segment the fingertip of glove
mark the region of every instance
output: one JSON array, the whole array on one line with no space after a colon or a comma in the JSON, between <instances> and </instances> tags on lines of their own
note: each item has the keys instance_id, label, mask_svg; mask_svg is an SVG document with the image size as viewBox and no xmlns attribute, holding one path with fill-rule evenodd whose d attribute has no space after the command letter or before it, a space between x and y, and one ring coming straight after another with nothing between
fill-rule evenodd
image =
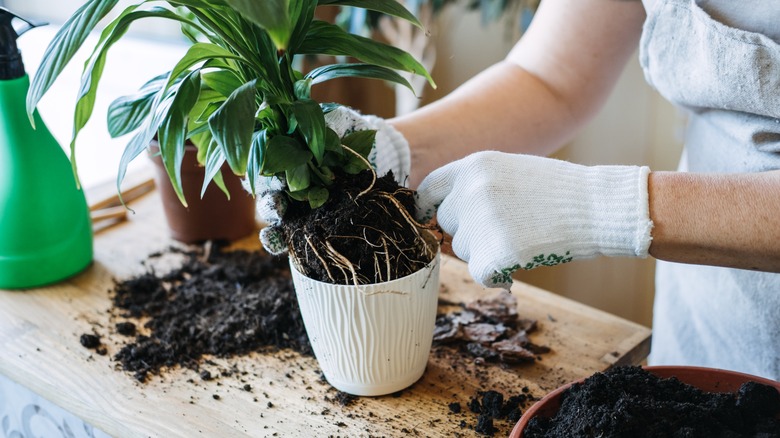
<instances>
[{"instance_id":1,"label":"fingertip of glove","mask_svg":"<svg viewBox=\"0 0 780 438\"><path fill-rule=\"evenodd\" d=\"M288 250L285 240L283 236L283 231L278 227L273 226L269 227L266 227L260 230L259 238L264 249L269 253L273 255L280 255L284 253Z\"/></svg>"},{"instance_id":2,"label":"fingertip of glove","mask_svg":"<svg viewBox=\"0 0 780 438\"><path fill-rule=\"evenodd\" d=\"M415 216L416 221L422 224L428 223L432 221L436 213L436 208L417 208Z\"/></svg>"},{"instance_id":3,"label":"fingertip of glove","mask_svg":"<svg viewBox=\"0 0 780 438\"><path fill-rule=\"evenodd\" d=\"M469 267L473 277L482 285L488 288L499 288L509 291L513 283L513 273L521 268L519 264L514 264L514 265L499 269L494 269L488 273L477 266L471 266Z\"/></svg>"},{"instance_id":4,"label":"fingertip of glove","mask_svg":"<svg viewBox=\"0 0 780 438\"><path fill-rule=\"evenodd\" d=\"M432 203L428 196L426 196L424 192L417 191L415 194L416 207L415 217L418 222L425 223L432 221L437 212L438 204Z\"/></svg>"},{"instance_id":5,"label":"fingertip of glove","mask_svg":"<svg viewBox=\"0 0 780 438\"><path fill-rule=\"evenodd\" d=\"M478 283L484 287L490 289L503 289L509 292L513 284L513 280L510 274L508 277L505 275L495 270L494 273L488 276L476 276L472 274L473 279Z\"/></svg>"}]
</instances>

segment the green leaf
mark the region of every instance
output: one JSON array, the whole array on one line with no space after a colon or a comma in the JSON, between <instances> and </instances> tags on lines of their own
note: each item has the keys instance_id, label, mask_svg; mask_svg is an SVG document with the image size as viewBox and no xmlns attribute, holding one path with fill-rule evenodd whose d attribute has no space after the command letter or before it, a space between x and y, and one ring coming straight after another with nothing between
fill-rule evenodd
<instances>
[{"instance_id":1,"label":"green leaf","mask_svg":"<svg viewBox=\"0 0 780 438\"><path fill-rule=\"evenodd\" d=\"M348 33L339 27L316 19L312 24L305 40L299 49L298 54L315 55L323 54L328 55L353 57L363 62L393 69L411 72L425 77L434 89L435 83L425 68L408 53L400 49L373 40Z\"/></svg>"},{"instance_id":2,"label":"green leaf","mask_svg":"<svg viewBox=\"0 0 780 438\"><path fill-rule=\"evenodd\" d=\"M46 49L36 74L32 81L28 91L26 104L28 116L33 124L33 111L42 97L46 93L101 19L105 17L117 4L118 0L89 0L75 12L64 24L56 34Z\"/></svg>"},{"instance_id":3,"label":"green leaf","mask_svg":"<svg viewBox=\"0 0 780 438\"><path fill-rule=\"evenodd\" d=\"M301 190L303 191L291 192L293 191L288 191L286 192L292 199L303 202L308 200L308 194L309 190Z\"/></svg>"},{"instance_id":4,"label":"green leaf","mask_svg":"<svg viewBox=\"0 0 780 438\"><path fill-rule=\"evenodd\" d=\"M211 135L210 128L207 122L203 123L196 124L189 130L188 135L190 138L194 138L199 137L204 134L208 134L211 139ZM201 158L203 158L199 156L199 163Z\"/></svg>"},{"instance_id":5,"label":"green leaf","mask_svg":"<svg viewBox=\"0 0 780 438\"><path fill-rule=\"evenodd\" d=\"M291 169L309 162L313 156L311 152L293 138L282 135L277 135L268 140L263 160L262 170L262 174L269 176Z\"/></svg>"},{"instance_id":6,"label":"green leaf","mask_svg":"<svg viewBox=\"0 0 780 438\"><path fill-rule=\"evenodd\" d=\"M218 70L205 73L202 76L203 82L210 88L216 91L226 97L230 96L235 89L239 88L243 84L241 80L234 72L227 70Z\"/></svg>"},{"instance_id":7,"label":"green leaf","mask_svg":"<svg viewBox=\"0 0 780 438\"><path fill-rule=\"evenodd\" d=\"M200 71L194 71L185 78L177 91L170 108L158 131L158 137L162 161L170 180L177 195L184 206L188 205L183 193L181 178L181 164L183 159L187 124L190 111L197 101L200 88Z\"/></svg>"},{"instance_id":8,"label":"green leaf","mask_svg":"<svg viewBox=\"0 0 780 438\"><path fill-rule=\"evenodd\" d=\"M290 0L290 15L291 21L294 25L288 46L288 51L292 53L297 53L298 48L304 40L310 25L314 17L317 6L317 2L310 0Z\"/></svg>"},{"instance_id":9,"label":"green leaf","mask_svg":"<svg viewBox=\"0 0 780 438\"><path fill-rule=\"evenodd\" d=\"M366 9L401 18L412 23L419 28L423 29L422 23L398 1L394 0L389 1L385 0L319 0L318 3L321 6L349 6Z\"/></svg>"},{"instance_id":10,"label":"green leaf","mask_svg":"<svg viewBox=\"0 0 780 438\"><path fill-rule=\"evenodd\" d=\"M268 132L279 132L278 113L275 109L266 103L262 103L256 114L256 119L261 125L269 130Z\"/></svg>"},{"instance_id":11,"label":"green leaf","mask_svg":"<svg viewBox=\"0 0 780 438\"><path fill-rule=\"evenodd\" d=\"M140 5L134 5L127 8L103 30L99 41L83 70L81 81L81 87L79 92L74 115L74 127L70 145L71 156L75 156L75 143L78 135L91 117L95 103L98 85L102 75L108 50L126 33L129 27L133 22L143 18L153 17L170 19L195 24L169 10L157 7L143 11L134 11Z\"/></svg>"},{"instance_id":12,"label":"green leaf","mask_svg":"<svg viewBox=\"0 0 780 438\"><path fill-rule=\"evenodd\" d=\"M248 156L251 146L254 128L255 114L258 107L255 100L256 94L256 80L252 80L235 90L228 98L211 116L208 123L214 139L219 143L233 172L238 175L246 174Z\"/></svg>"},{"instance_id":13,"label":"green leaf","mask_svg":"<svg viewBox=\"0 0 780 438\"><path fill-rule=\"evenodd\" d=\"M345 136L341 141L345 145L365 158L367 158L374 145L376 134L376 130L365 130L361 131L355 131Z\"/></svg>"},{"instance_id":14,"label":"green leaf","mask_svg":"<svg viewBox=\"0 0 780 438\"><path fill-rule=\"evenodd\" d=\"M314 209L318 208L324 204L327 200L329 196L329 192L326 188L317 186L312 186L309 190L308 197L309 203L311 208Z\"/></svg>"},{"instance_id":15,"label":"green leaf","mask_svg":"<svg viewBox=\"0 0 780 438\"><path fill-rule=\"evenodd\" d=\"M344 151L341 145L341 141L339 138L337 133L330 128L327 128L325 138L325 150L333 152L340 156L344 154Z\"/></svg>"},{"instance_id":16,"label":"green leaf","mask_svg":"<svg viewBox=\"0 0 780 438\"><path fill-rule=\"evenodd\" d=\"M230 6L240 13L243 17L266 30L278 49L282 50L286 49L293 29L291 23L289 13L289 6L290 0L223 0Z\"/></svg>"},{"instance_id":17,"label":"green leaf","mask_svg":"<svg viewBox=\"0 0 780 438\"><path fill-rule=\"evenodd\" d=\"M164 118L167 114L174 99L174 95L161 89L157 94L152 105L151 116L146 118L142 126L131 139L125 148L120 159L117 176L117 189L120 194L121 201L121 185L127 170L129 163L148 147L155 135ZM182 83L180 82L173 86L177 87Z\"/></svg>"},{"instance_id":18,"label":"green leaf","mask_svg":"<svg viewBox=\"0 0 780 438\"><path fill-rule=\"evenodd\" d=\"M294 87L294 93L297 99L306 100L311 98L311 91L312 79L302 79L304 80L299 80L295 82Z\"/></svg>"},{"instance_id":19,"label":"green leaf","mask_svg":"<svg viewBox=\"0 0 780 438\"><path fill-rule=\"evenodd\" d=\"M350 174L356 174L364 170L369 169L369 167L366 162L351 154L345 158L347 158L347 162L342 165L343 170Z\"/></svg>"},{"instance_id":20,"label":"green leaf","mask_svg":"<svg viewBox=\"0 0 780 438\"><path fill-rule=\"evenodd\" d=\"M191 46L186 53L177 63L170 74L167 86L170 86L181 74L194 65L207 60L215 58L230 59L242 59L241 57L220 46L209 43L196 43Z\"/></svg>"},{"instance_id":21,"label":"green leaf","mask_svg":"<svg viewBox=\"0 0 780 438\"><path fill-rule=\"evenodd\" d=\"M204 161L205 171L204 179L200 195L202 199L207 189L209 184L219 172L226 159L222 150L219 146L216 141L212 141L209 145L206 152ZM230 198L229 193L226 193L229 200Z\"/></svg>"},{"instance_id":22,"label":"green leaf","mask_svg":"<svg viewBox=\"0 0 780 438\"><path fill-rule=\"evenodd\" d=\"M305 77L311 80L309 87L313 85L333 79L345 77L353 77L383 80L396 83L405 86L414 92L414 90L409 82L395 71L389 68L367 64L356 64L334 64L322 66L314 69L308 73Z\"/></svg>"},{"instance_id":23,"label":"green leaf","mask_svg":"<svg viewBox=\"0 0 780 438\"><path fill-rule=\"evenodd\" d=\"M256 194L256 180L261 174L266 142L266 130L262 130L253 134L253 138L247 165L247 176L252 195Z\"/></svg>"},{"instance_id":24,"label":"green leaf","mask_svg":"<svg viewBox=\"0 0 780 438\"><path fill-rule=\"evenodd\" d=\"M149 116L155 96L165 83L169 73L164 73L152 79L145 84L134 94L120 97L116 99L110 104L107 114L107 120L108 130L112 138L116 138L136 130L140 127L145 118Z\"/></svg>"},{"instance_id":25,"label":"green leaf","mask_svg":"<svg viewBox=\"0 0 780 438\"><path fill-rule=\"evenodd\" d=\"M325 147L325 134L326 126L323 112L318 103L313 100L298 100L293 103L293 111L298 125L297 129L301 132L308 146L318 163L322 163Z\"/></svg>"},{"instance_id":26,"label":"green leaf","mask_svg":"<svg viewBox=\"0 0 780 438\"><path fill-rule=\"evenodd\" d=\"M376 133L374 130L366 130L364 131L356 131L346 136L341 140L344 145L356 153L363 157L363 159L348 151L344 155L345 161L342 165L343 169L348 173L355 174L361 171L370 168L366 159L373 146Z\"/></svg>"},{"instance_id":27,"label":"green leaf","mask_svg":"<svg viewBox=\"0 0 780 438\"><path fill-rule=\"evenodd\" d=\"M294 192L304 190L309 188L311 179L308 165L305 162L304 164L294 167L285 171L285 176L287 184L289 190Z\"/></svg>"},{"instance_id":28,"label":"green leaf","mask_svg":"<svg viewBox=\"0 0 780 438\"><path fill-rule=\"evenodd\" d=\"M222 192L227 196L228 200L230 199L230 194L224 182L221 170L214 175L213 181Z\"/></svg>"},{"instance_id":29,"label":"green leaf","mask_svg":"<svg viewBox=\"0 0 780 438\"><path fill-rule=\"evenodd\" d=\"M168 3L175 5L179 5L186 6L202 8L208 8L216 6L224 6L225 2L222 0L168 0Z\"/></svg>"},{"instance_id":30,"label":"green leaf","mask_svg":"<svg viewBox=\"0 0 780 438\"><path fill-rule=\"evenodd\" d=\"M207 124L209 119L213 113L217 111L224 103L226 99L222 98L221 99L207 102L204 108L202 108L200 112L194 120L200 124Z\"/></svg>"},{"instance_id":31,"label":"green leaf","mask_svg":"<svg viewBox=\"0 0 780 438\"><path fill-rule=\"evenodd\" d=\"M328 166L315 166L313 163L309 162L309 167L311 171L320 181L326 187L331 185L335 179L335 175L332 171Z\"/></svg>"},{"instance_id":32,"label":"green leaf","mask_svg":"<svg viewBox=\"0 0 780 438\"><path fill-rule=\"evenodd\" d=\"M210 132L207 128L198 133L194 133L188 129L187 134L187 140L197 148L197 160L199 164L205 163L207 150L213 139ZM189 125L192 125L191 119Z\"/></svg>"},{"instance_id":33,"label":"green leaf","mask_svg":"<svg viewBox=\"0 0 780 438\"><path fill-rule=\"evenodd\" d=\"M220 107L225 100L225 96L216 91L206 87L202 87L197 103L193 107L190 114L190 119L192 124L201 124L206 123L211 114L218 108ZM203 73L201 77L203 80Z\"/></svg>"}]
</instances>

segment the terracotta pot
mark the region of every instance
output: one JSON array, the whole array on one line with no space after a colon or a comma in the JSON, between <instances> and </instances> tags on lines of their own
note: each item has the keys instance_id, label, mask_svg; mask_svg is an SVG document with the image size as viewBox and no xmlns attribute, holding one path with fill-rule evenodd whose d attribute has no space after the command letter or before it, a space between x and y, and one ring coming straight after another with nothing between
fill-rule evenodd
<instances>
[{"instance_id":1,"label":"terracotta pot","mask_svg":"<svg viewBox=\"0 0 780 438\"><path fill-rule=\"evenodd\" d=\"M233 174L226 163L221 170L225 184L230 194L230 200L213 182L209 185L203 197L200 196L205 170L197 161L197 149L191 145L185 146L185 152L181 168L181 173L183 192L189 207L184 207L177 197L161 159L157 141L153 141L148 149L149 155L155 165L155 181L160 193L170 233L174 239L186 243L193 243L209 240L235 240L246 236L256 230L254 200L241 184L240 178Z\"/></svg>"},{"instance_id":2,"label":"terracotta pot","mask_svg":"<svg viewBox=\"0 0 780 438\"><path fill-rule=\"evenodd\" d=\"M290 257L290 264L296 293L304 324L314 352L324 375L330 384L340 391L359 396L377 396L393 393L411 386L424 374L431 348L437 310L439 283L440 250L433 260L421 270L405 277L387 282L356 286L325 283L307 277L300 273Z\"/></svg>"},{"instance_id":3,"label":"terracotta pot","mask_svg":"<svg viewBox=\"0 0 780 438\"><path fill-rule=\"evenodd\" d=\"M742 384L751 381L774 387L780 392L780 382L747 374L731 371L711 368L688 366L648 366L643 368L661 378L675 377L682 382L707 392L736 392ZM581 383L586 379L581 379L577 381L569 383L549 393L525 412L510 434L510 438L522 438L524 429L530 420L536 416L551 417L555 415L560 407L562 393L574 384Z\"/></svg>"}]
</instances>

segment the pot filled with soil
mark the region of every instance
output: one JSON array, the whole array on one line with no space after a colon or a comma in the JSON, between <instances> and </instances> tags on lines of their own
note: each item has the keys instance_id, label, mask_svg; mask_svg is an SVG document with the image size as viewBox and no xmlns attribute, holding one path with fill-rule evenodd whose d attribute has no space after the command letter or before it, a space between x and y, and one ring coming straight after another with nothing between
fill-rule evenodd
<instances>
[{"instance_id":1,"label":"pot filled with soil","mask_svg":"<svg viewBox=\"0 0 780 438\"><path fill-rule=\"evenodd\" d=\"M185 145L181 169L181 183L186 206L180 200L170 180L161 158L159 144L156 139L149 144L148 153L155 166L155 182L160 194L166 219L171 237L183 243L194 243L209 240L235 240L247 236L256 229L254 199L243 189L240 178L232 173L226 163L221 168L225 187L230 196L220 190L215 184L210 184L203 193L202 187L205 176L205 168L197 161L197 148L191 144Z\"/></svg>"},{"instance_id":2,"label":"pot filled with soil","mask_svg":"<svg viewBox=\"0 0 780 438\"><path fill-rule=\"evenodd\" d=\"M346 179L343 187L335 191L327 203L315 210L292 202L283 222L290 251L290 265L301 314L315 355L328 382L339 390L353 395L376 396L397 392L415 383L424 374L433 339L438 301L440 252L434 236L411 218L414 207L413 192L398 186L390 174L377 180L371 170Z\"/></svg>"},{"instance_id":3,"label":"pot filled with soil","mask_svg":"<svg viewBox=\"0 0 780 438\"><path fill-rule=\"evenodd\" d=\"M316 357L327 381L340 391L359 396L375 396L393 393L412 385L423 375L428 361L435 321L439 282L439 258L438 253L434 260L416 273L392 281L359 286L349 285L336 285L317 281L304 276L295 267L291 266L296 293L303 320Z\"/></svg>"},{"instance_id":4,"label":"pot filled with soil","mask_svg":"<svg viewBox=\"0 0 780 438\"><path fill-rule=\"evenodd\" d=\"M709 368L686 366L651 366L647 367L617 367L559 388L544 397L524 414L511 433L511 438L566 437L650 437L671 436L709 437L726 436L733 437L780 436L780 382L738 372Z\"/></svg>"}]
</instances>

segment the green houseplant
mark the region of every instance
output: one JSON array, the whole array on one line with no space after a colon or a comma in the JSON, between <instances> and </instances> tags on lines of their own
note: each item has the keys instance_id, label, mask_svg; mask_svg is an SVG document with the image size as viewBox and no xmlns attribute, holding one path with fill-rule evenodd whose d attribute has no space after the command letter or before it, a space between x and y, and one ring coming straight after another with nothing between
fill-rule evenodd
<instances>
[{"instance_id":1,"label":"green houseplant","mask_svg":"<svg viewBox=\"0 0 780 438\"><path fill-rule=\"evenodd\" d=\"M161 159L179 199L183 202L180 169L185 141L194 142L205 171L203 190L212 182L224 188L220 167L226 162L233 173L244 176L252 192L270 177L282 181L289 207L282 221L300 302L305 294L316 303L300 305L316 356L331 384L352 393L372 395L396 391L418 380L425 367L434 323L438 288L438 246L413 219L414 194L394 181L392 174L377 176L367 159L377 132L369 130L348 133L342 138L326 124L325 114L337 104L322 105L310 98L311 86L345 76L379 79L410 86L397 70L420 74L434 84L424 67L405 51L349 33L335 25L314 19L315 10L322 6L358 6L420 24L415 17L394 0L192 0L138 1L127 7L102 30L101 36L84 68L75 116L72 156L78 133L90 119L107 52L135 20L157 18L179 21L192 46L170 71L151 79L137 94L116 100L107 114L112 136L134 132L121 158L117 181L120 185L129 162L143 152L154 138L158 139ZM89 33L117 4L118 0L89 0L65 23L48 48L28 93L27 109L30 114ZM344 55L359 63L325 65L304 74L296 69L298 55Z\"/></svg>"}]
</instances>

